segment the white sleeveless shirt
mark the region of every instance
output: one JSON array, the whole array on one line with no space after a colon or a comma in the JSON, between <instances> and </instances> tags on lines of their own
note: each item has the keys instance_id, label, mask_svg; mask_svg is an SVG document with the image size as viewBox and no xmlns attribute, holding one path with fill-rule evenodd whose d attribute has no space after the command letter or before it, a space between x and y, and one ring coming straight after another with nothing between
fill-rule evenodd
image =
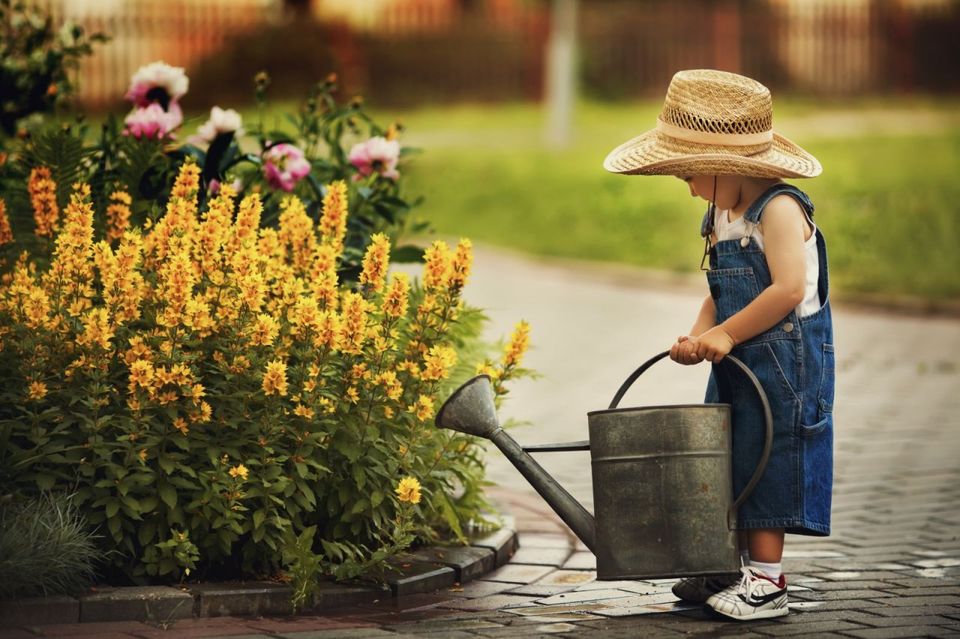
<instances>
[{"instance_id":1,"label":"white sleeveless shirt","mask_svg":"<svg viewBox=\"0 0 960 639\"><path fill-rule=\"evenodd\" d=\"M805 283L804 300L795 308L798 318L813 314L820 309L820 304L818 288L819 270L818 250L816 240L816 225L804 210L805 219L813 230L809 238L804 242L806 267L805 272ZM745 237L753 237L761 251L765 250L761 225L757 225L747 222L743 215L731 222L729 218L729 210L717 210L714 222L714 230L718 242L728 240L741 240Z\"/></svg>"}]
</instances>

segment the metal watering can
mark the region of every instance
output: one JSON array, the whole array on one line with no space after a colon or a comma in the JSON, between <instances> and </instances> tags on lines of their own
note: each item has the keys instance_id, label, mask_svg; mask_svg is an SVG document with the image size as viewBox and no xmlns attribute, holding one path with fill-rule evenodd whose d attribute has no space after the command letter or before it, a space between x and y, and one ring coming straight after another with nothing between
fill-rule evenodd
<instances>
[{"instance_id":1,"label":"metal watering can","mask_svg":"<svg viewBox=\"0 0 960 639\"><path fill-rule=\"evenodd\" d=\"M597 579L616 580L694 576L737 572L740 564L735 521L737 510L752 492L764 471L770 454L773 432L772 417L768 399L755 375L739 359L728 355L723 361L736 366L752 383L762 404L766 422L766 442L754 475L734 501L732 493L731 431L730 404L700 404L617 408L623 395L648 368L670 353L662 352L644 363L622 384L607 409L588 412L589 441L522 447L500 427L489 377L482 375L467 381L451 395L437 413L436 425L491 440L589 549L597 556ZM591 454L595 516L590 514L527 453L532 452L572 451L589 450Z\"/></svg>"}]
</instances>

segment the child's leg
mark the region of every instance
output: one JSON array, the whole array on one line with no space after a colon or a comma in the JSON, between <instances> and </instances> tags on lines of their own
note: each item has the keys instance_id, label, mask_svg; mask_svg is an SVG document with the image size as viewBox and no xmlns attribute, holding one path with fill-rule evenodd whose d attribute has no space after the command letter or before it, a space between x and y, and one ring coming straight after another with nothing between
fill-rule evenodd
<instances>
[{"instance_id":1,"label":"child's leg","mask_svg":"<svg viewBox=\"0 0 960 639\"><path fill-rule=\"evenodd\" d=\"M749 533L749 558L750 566L764 573L772 579L779 580L782 573L781 561L783 552L784 540L784 529L751 529Z\"/></svg>"}]
</instances>

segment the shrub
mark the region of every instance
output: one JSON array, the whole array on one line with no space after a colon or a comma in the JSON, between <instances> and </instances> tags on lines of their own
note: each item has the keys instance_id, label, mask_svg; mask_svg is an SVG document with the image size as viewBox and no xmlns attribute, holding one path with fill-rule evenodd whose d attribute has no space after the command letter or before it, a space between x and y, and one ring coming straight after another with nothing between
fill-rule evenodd
<instances>
[{"instance_id":1,"label":"shrub","mask_svg":"<svg viewBox=\"0 0 960 639\"><path fill-rule=\"evenodd\" d=\"M198 571L265 573L276 570L293 537L309 531L326 572L349 577L387 559L417 538L462 537L465 524L484 521L482 445L465 435L434 428L431 418L448 387L480 366L503 381L515 374L526 340L526 329L519 329L500 365L480 361L475 346L482 316L461 301L472 260L469 240L452 248L438 240L426 252L421 285L399 272L388 277L391 247L387 236L376 233L364 254L356 284L338 280L348 223L348 189L342 180L326 185L320 221L315 225L296 194L281 199L278 229L260 228L262 197L252 192L240 200L227 184L202 207L198 202L201 167L189 161L182 165L161 218L143 228L129 228L118 240L94 242L94 211L88 186L75 185L47 269L24 254L0 285L0 433L0 490L23 493L76 486L76 504L88 521L104 530L112 564L130 574L177 578ZM52 187L34 184L32 191L42 200Z\"/></svg>"},{"instance_id":2,"label":"shrub","mask_svg":"<svg viewBox=\"0 0 960 639\"><path fill-rule=\"evenodd\" d=\"M75 504L73 496L65 493L44 493L35 497L13 501L8 498L0 507L0 598L80 592L93 581L95 565L102 559L93 534Z\"/></svg>"}]
</instances>

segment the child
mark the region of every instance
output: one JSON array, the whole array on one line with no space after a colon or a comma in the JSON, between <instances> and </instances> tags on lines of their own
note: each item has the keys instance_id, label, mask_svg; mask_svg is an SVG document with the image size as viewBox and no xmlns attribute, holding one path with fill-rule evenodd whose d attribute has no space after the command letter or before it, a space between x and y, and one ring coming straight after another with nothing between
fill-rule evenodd
<instances>
[{"instance_id":1,"label":"child","mask_svg":"<svg viewBox=\"0 0 960 639\"><path fill-rule=\"evenodd\" d=\"M710 291L688 336L681 336L669 351L673 360L686 365L708 360L713 364L705 401L732 404L734 495L739 494L756 468L764 443L764 420L761 405L752 386L734 366L719 365L727 353L739 358L757 375L770 401L774 422L774 440L768 465L754 491L739 509L737 522L744 565L739 576L686 578L677 583L673 593L685 600L703 602L717 612L740 621L788 614L786 580L780 567L785 533L824 536L829 534L832 481L832 408L834 393L834 353L824 238L812 220L814 207L806 195L780 178L815 177L822 169L815 157L772 131L772 102L768 89L752 79L712 69L677 72L671 81L656 128L614 149L605 160L605 169L622 174L673 175L686 181L692 194L710 202L700 230L707 243L703 262L709 259L707 275Z\"/></svg>"}]
</instances>

